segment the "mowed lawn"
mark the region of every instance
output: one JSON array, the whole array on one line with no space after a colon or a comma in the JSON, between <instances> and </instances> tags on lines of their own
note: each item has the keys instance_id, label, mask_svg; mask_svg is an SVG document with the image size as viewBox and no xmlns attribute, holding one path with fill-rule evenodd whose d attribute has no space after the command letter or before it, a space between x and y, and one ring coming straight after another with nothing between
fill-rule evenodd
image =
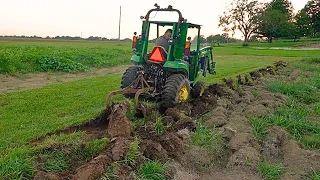
<instances>
[{"instance_id":1,"label":"mowed lawn","mask_svg":"<svg viewBox=\"0 0 320 180\"><path fill-rule=\"evenodd\" d=\"M120 89L121 76L122 72L106 76L79 80L71 82L51 85L41 88L3 94L0 94L0 168L6 164L3 164L9 156L13 156L22 149L29 149L28 142L35 138L60 129L89 120L95 116L104 109L104 103L106 95L113 90ZM246 73L259 68L264 67L280 60L285 61L295 61L307 57L313 57L320 56L320 51L296 51L274 50L259 50L251 48L243 48L236 46L216 47L214 51L217 64L216 70L218 75L209 75L205 78L201 78L209 84L219 81L222 77L232 77L240 73ZM122 100L123 96L116 96L114 100ZM126 45L129 50L130 45Z\"/></svg>"}]
</instances>

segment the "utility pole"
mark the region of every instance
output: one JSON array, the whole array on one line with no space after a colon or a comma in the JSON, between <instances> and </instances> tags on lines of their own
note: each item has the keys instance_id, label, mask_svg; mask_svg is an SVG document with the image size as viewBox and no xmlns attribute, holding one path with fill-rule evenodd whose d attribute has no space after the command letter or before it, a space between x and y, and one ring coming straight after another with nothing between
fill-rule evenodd
<instances>
[{"instance_id":1,"label":"utility pole","mask_svg":"<svg viewBox=\"0 0 320 180\"><path fill-rule=\"evenodd\" d=\"M119 23L119 33L118 40L120 41L121 25L121 7L120 5L120 10Z\"/></svg>"},{"instance_id":2,"label":"utility pole","mask_svg":"<svg viewBox=\"0 0 320 180\"><path fill-rule=\"evenodd\" d=\"M81 33L81 40L82 38L82 31Z\"/></svg>"}]
</instances>

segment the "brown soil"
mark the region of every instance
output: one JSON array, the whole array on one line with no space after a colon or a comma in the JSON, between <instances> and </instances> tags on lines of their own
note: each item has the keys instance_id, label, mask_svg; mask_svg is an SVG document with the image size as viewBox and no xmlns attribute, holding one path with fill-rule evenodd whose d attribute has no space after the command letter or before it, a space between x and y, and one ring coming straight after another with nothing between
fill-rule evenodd
<instances>
[{"instance_id":1,"label":"brown soil","mask_svg":"<svg viewBox=\"0 0 320 180\"><path fill-rule=\"evenodd\" d=\"M268 78L280 74L279 70L287 65L280 62L275 64L276 68L269 67L250 73L252 78L248 79L238 76L238 82L241 88L235 88L233 81L225 80L225 84L215 84L208 87L203 96L198 98L191 102L181 104L173 108L167 109L163 114L163 124L173 126L167 132L161 135L157 134L153 127L155 120L151 118L146 125L138 128L133 132L130 131L130 122L126 116L129 106L125 103L116 104L92 121L87 123L60 131L57 133L68 133L83 130L89 134L100 130L102 135L112 138L112 142L100 155L88 162L74 168L72 172L66 175L56 174L41 171L35 176L39 179L62 179L68 177L74 179L95 179L101 177L106 171L106 167L114 162L123 161L127 152L129 144L133 139L131 135L140 136L140 156L137 162L141 164L148 159L168 162L169 170L168 179L255 179L263 179L262 175L256 165L263 159L273 163L282 163L288 171L281 178L286 179L302 179L313 168L320 171L320 152L302 149L296 141L292 140L289 134L283 129L273 126L264 141L259 141L254 138L251 126L248 119L252 117L263 117L273 112L278 107L284 103L286 99L283 95L274 94L267 91L264 81ZM206 127L215 127L223 134L225 146L221 150L209 152L203 149L190 144L192 131L196 130L195 117L200 117ZM121 162L119 167L112 171L122 179L134 179L137 166L130 166ZM280 73L293 73L288 70ZM105 128L96 129L99 125ZM98 136L92 135L93 138Z\"/></svg>"},{"instance_id":2,"label":"brown soil","mask_svg":"<svg viewBox=\"0 0 320 180\"><path fill-rule=\"evenodd\" d=\"M80 79L95 77L103 76L107 75L121 72L122 73L125 69L129 67L129 65L122 65L109 68L93 69L87 72L73 73L64 73L60 72L50 73L41 73L19 74L14 75L16 76L4 75L0 75L0 80L1 84L0 89L0 93L6 93L10 92L43 87L47 85L57 83L68 82Z\"/></svg>"}]
</instances>

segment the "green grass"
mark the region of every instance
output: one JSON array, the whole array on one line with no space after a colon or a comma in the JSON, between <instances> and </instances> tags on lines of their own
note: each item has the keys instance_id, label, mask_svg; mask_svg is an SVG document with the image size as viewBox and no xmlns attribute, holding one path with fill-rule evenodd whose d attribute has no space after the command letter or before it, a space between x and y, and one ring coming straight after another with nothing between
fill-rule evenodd
<instances>
[{"instance_id":1,"label":"green grass","mask_svg":"<svg viewBox=\"0 0 320 180\"><path fill-rule=\"evenodd\" d=\"M157 161L149 161L141 165L138 171L138 179L141 180L164 180L166 179L167 165Z\"/></svg>"},{"instance_id":2,"label":"green grass","mask_svg":"<svg viewBox=\"0 0 320 180\"><path fill-rule=\"evenodd\" d=\"M195 133L191 136L193 145L198 146L204 149L208 152L213 153L219 153L223 150L224 144L224 142L222 138L222 134L220 133L215 129L214 128L210 129L205 128L202 124L199 123L197 126L197 129Z\"/></svg>"},{"instance_id":3,"label":"green grass","mask_svg":"<svg viewBox=\"0 0 320 180\"><path fill-rule=\"evenodd\" d=\"M268 124L267 120L258 118L251 118L249 121L251 125L253 128L253 134L255 138L259 140L263 140L268 133L268 128L269 124Z\"/></svg>"},{"instance_id":4,"label":"green grass","mask_svg":"<svg viewBox=\"0 0 320 180\"><path fill-rule=\"evenodd\" d=\"M134 140L134 141L131 142L129 146L128 151L125 158L125 161L128 165L135 166L140 155L139 148L139 143L140 143L138 138L136 136Z\"/></svg>"},{"instance_id":5,"label":"green grass","mask_svg":"<svg viewBox=\"0 0 320 180\"><path fill-rule=\"evenodd\" d=\"M87 143L85 148L83 152L84 152L84 156L87 158L92 158L99 154L104 148L108 146L109 140L107 138L103 138L101 139L96 139L91 141Z\"/></svg>"},{"instance_id":6,"label":"green grass","mask_svg":"<svg viewBox=\"0 0 320 180\"><path fill-rule=\"evenodd\" d=\"M268 122L274 125L277 125L287 129L294 137L302 143L305 147L315 149L319 149L320 147L319 132L320 134L320 122L309 119L312 117L317 120L319 118L320 84L320 75L319 77L320 69L318 63L319 63L318 59L312 59L308 58L294 64L294 67L302 70L303 71L311 71L313 73L309 76L303 76L304 72L294 81L289 82L285 79L275 81L271 82L268 86L269 90L287 95L289 96L289 99L285 105L281 107L276 110L275 114L268 117Z\"/></svg>"},{"instance_id":7,"label":"green grass","mask_svg":"<svg viewBox=\"0 0 320 180\"><path fill-rule=\"evenodd\" d=\"M284 169L283 165L277 164L267 164L264 162L260 162L258 165L259 168L263 175L266 180L276 180L280 179L280 176L285 173L285 167Z\"/></svg>"}]
</instances>

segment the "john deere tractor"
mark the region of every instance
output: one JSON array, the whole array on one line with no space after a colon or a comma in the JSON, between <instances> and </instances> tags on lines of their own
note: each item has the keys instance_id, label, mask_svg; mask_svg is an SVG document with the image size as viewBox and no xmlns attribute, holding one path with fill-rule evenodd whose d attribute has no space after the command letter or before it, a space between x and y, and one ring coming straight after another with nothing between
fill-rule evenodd
<instances>
[{"instance_id":1,"label":"john deere tractor","mask_svg":"<svg viewBox=\"0 0 320 180\"><path fill-rule=\"evenodd\" d=\"M203 76L206 76L206 73L215 74L215 63L213 60L212 47L208 47L200 48L200 32L201 26L199 25L187 22L183 17L180 11L169 6L166 8L161 8L155 3L156 8L149 10L145 17L141 16L143 21L141 35L138 36L134 33L132 48L134 53L131 60L134 65L130 67L124 72L121 83L121 90L111 92L107 97L105 106L109 106L111 96L118 94L135 97L136 106L138 106L138 99L141 94L153 97L160 98L162 106L167 108L172 107L179 103L186 101L191 97L195 98L203 94L205 87L205 83L197 80L201 70ZM157 25L157 37L159 37L159 27L168 27L172 28L172 34L169 43L169 49L167 50L160 46L154 46L151 52L148 52L149 38L149 32L151 23ZM178 22L156 21L150 21L150 13L159 11L164 12L176 12L179 16ZM191 48L191 38L186 36L190 28L196 28L198 38L193 50Z\"/></svg>"}]
</instances>

